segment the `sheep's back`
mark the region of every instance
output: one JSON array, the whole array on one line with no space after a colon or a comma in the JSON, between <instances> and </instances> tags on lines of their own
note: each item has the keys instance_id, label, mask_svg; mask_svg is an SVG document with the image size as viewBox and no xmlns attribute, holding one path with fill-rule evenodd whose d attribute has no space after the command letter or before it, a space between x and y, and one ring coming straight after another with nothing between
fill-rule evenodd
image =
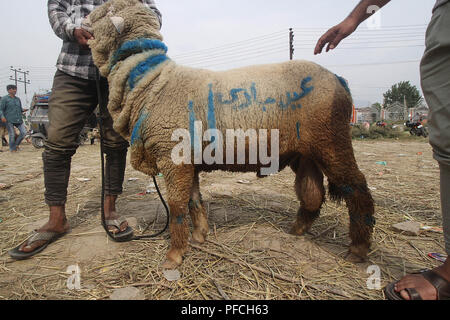
<instances>
[{"instance_id":1,"label":"sheep's back","mask_svg":"<svg viewBox=\"0 0 450 320\"><path fill-rule=\"evenodd\" d=\"M316 138L317 133L324 130L341 130L348 126L351 112L351 97L347 89L336 75L314 63L302 61L293 61L285 63L249 67L220 72L182 67L178 66L162 76L169 79L154 101L159 105L155 107L159 125L163 122L166 127L174 126L178 128L191 129L194 121L202 121L203 129L219 129L225 137L228 129L256 130L263 129L271 130L278 129L280 133L280 148L282 153L299 146L310 147Z\"/></svg>"}]
</instances>

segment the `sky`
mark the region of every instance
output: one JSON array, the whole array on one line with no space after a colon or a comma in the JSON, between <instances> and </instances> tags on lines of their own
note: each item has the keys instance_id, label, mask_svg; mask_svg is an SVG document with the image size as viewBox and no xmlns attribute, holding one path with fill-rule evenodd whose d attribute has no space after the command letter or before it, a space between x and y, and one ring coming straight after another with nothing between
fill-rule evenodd
<instances>
[{"instance_id":1,"label":"sky","mask_svg":"<svg viewBox=\"0 0 450 320\"><path fill-rule=\"evenodd\" d=\"M393 85L401 81L409 81L420 90L419 64L425 48L424 43L426 29L435 0L394 0L381 10L367 23L363 23L353 35L342 42L336 50L315 57L313 52L316 42L327 29L339 23L353 10L360 0L317 0L313 1L299 0L193 0L189 1L171 0L155 0L163 16L162 34L169 49L168 56L179 64L214 70L224 70L257 64L277 63L289 60L289 28L293 28L295 52L294 59L314 61L348 80L357 107L364 107L376 102L383 102L383 94ZM51 89L57 58L63 42L55 36L48 22L47 9L47 0L0 0L0 38L2 46L0 53L0 96L6 95L6 85L13 83L9 78L14 75L10 67L30 72L27 77L30 81L25 96L23 83L19 83L18 94L25 106L30 104L33 94Z\"/></svg>"}]
</instances>

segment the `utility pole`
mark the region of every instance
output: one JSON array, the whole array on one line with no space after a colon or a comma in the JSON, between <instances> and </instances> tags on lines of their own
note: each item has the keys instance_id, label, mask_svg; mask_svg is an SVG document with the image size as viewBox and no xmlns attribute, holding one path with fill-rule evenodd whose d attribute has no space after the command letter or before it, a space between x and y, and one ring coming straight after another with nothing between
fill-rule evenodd
<instances>
[{"instance_id":1,"label":"utility pole","mask_svg":"<svg viewBox=\"0 0 450 320\"><path fill-rule=\"evenodd\" d=\"M410 117L409 116L409 112L407 104L406 95L403 96L404 100L404 117L407 121ZM410 120L412 120L411 118Z\"/></svg>"},{"instance_id":2,"label":"utility pole","mask_svg":"<svg viewBox=\"0 0 450 320\"><path fill-rule=\"evenodd\" d=\"M294 45L294 33L292 28L290 28L289 31L289 38L290 60L293 60L294 50L295 52Z\"/></svg>"},{"instance_id":3,"label":"utility pole","mask_svg":"<svg viewBox=\"0 0 450 320\"><path fill-rule=\"evenodd\" d=\"M30 80L27 80L27 75L29 75L29 71L22 71L22 68L16 69L12 66L11 67L11 71L15 72L14 73L14 79L13 76L10 76L10 80L16 81L15 82L16 88L18 84L18 82L23 83L24 83L25 90L25 94L27 94L27 84L30 84ZM23 81L21 77L19 79L18 77L18 73L21 74L23 74Z\"/></svg>"}]
</instances>

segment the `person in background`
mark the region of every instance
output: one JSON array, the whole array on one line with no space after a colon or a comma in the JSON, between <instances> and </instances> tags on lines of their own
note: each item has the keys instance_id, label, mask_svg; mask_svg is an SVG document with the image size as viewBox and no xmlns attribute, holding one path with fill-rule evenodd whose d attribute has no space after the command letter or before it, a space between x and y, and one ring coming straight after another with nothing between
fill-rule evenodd
<instances>
[{"instance_id":1,"label":"person in background","mask_svg":"<svg viewBox=\"0 0 450 320\"><path fill-rule=\"evenodd\" d=\"M450 257L450 108L450 0L437 0L433 10L433 15L426 34L426 48L421 63L421 79L423 92L430 109L429 125L430 129L430 142L433 148L434 158L438 161L440 168L441 202L442 208L444 236L446 252ZM398 282L389 284L384 291L387 298L391 300L445 300L450 299L450 258L448 257L442 266L420 274L408 275ZM391 0L362 0L345 20L325 33L319 40L315 48L314 54L320 54L326 45L327 52L336 48L341 41L353 33L359 25L374 13L369 7L374 5L382 8Z\"/></svg>"},{"instance_id":2,"label":"person in background","mask_svg":"<svg viewBox=\"0 0 450 320\"><path fill-rule=\"evenodd\" d=\"M88 46L88 40L92 39L93 35L81 28L82 20L96 8L104 4L108 0L48 0L47 6L49 21L55 34L64 41L56 64L57 70L54 78L53 87L49 103L49 116L48 138L45 143L45 150L42 155L44 168L45 200L50 212L49 221L42 227L31 234L29 239L17 247L9 251L11 258L19 260L26 259L42 251L51 243L66 234L70 228L66 216L65 209L72 157L78 148L78 138L88 118L92 115L99 103L105 111L108 101L108 84L106 79L98 77L98 71L93 62L92 54ZM104 143L104 151L106 155L105 178L105 201L104 208L106 224L109 231L114 234L114 239L121 242L131 240L134 232L125 219L120 217L116 210L116 200L122 192L127 156L128 142L113 130L113 121L109 114L102 115ZM153 0L142 0L144 5L155 12L161 21L161 15ZM97 84L102 94L98 95Z\"/></svg>"},{"instance_id":3,"label":"person in background","mask_svg":"<svg viewBox=\"0 0 450 320\"><path fill-rule=\"evenodd\" d=\"M14 85L8 85L7 88L8 95L3 97L0 102L0 117L1 121L5 124L8 131L9 139L9 148L11 152L16 152L19 150L19 146L23 139L25 138L27 131L23 121L22 114L28 110L22 110L22 104L20 99L16 96L17 92L17 87ZM16 137L15 132L16 127L20 132L19 136Z\"/></svg>"}]
</instances>

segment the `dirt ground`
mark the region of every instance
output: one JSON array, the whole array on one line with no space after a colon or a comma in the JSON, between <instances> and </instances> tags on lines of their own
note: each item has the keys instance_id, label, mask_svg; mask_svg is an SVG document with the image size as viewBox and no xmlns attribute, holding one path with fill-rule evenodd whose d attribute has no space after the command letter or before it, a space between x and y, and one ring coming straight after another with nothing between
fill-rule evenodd
<instances>
[{"instance_id":1,"label":"dirt ground","mask_svg":"<svg viewBox=\"0 0 450 320\"><path fill-rule=\"evenodd\" d=\"M431 258L427 254L444 252L443 234L438 231L423 231L415 236L398 233L391 228L393 224L411 220L433 227L441 227L439 192L439 171L428 142L422 139L407 140L355 141L354 146L359 166L367 178L375 200L377 224L368 263L354 264L344 260L349 246L348 226L349 220L346 207L327 201L318 220L309 234L301 238L292 236L288 232L294 221L299 205L293 189L294 174L288 169L275 176L260 180L253 174L235 174L220 172L201 175L201 188L208 210L210 229L208 241L202 246L192 244L183 264L179 269L180 277L177 281L168 281L160 267L169 244L168 232L154 239L118 244L108 239L100 224L100 157L98 144L81 146L73 160L67 211L72 231L40 254L26 261L12 261L6 252L24 241L31 231L46 223L48 210L45 204L41 152L26 144L19 153L0 152L0 228L0 299L108 299L115 289L133 286L139 289L146 299L183 300L224 299L241 300L354 299L375 300L384 298L381 288L407 273L437 266L441 263ZM129 167L126 172L125 191L118 204L120 212L128 218L138 234L157 216L156 228L164 225L164 210L152 188L151 179ZM80 268L80 289L75 291L68 288L68 268L75 265ZM377 266L381 272L380 283L372 282L369 266ZM164 193L163 177L158 179Z\"/></svg>"}]
</instances>

